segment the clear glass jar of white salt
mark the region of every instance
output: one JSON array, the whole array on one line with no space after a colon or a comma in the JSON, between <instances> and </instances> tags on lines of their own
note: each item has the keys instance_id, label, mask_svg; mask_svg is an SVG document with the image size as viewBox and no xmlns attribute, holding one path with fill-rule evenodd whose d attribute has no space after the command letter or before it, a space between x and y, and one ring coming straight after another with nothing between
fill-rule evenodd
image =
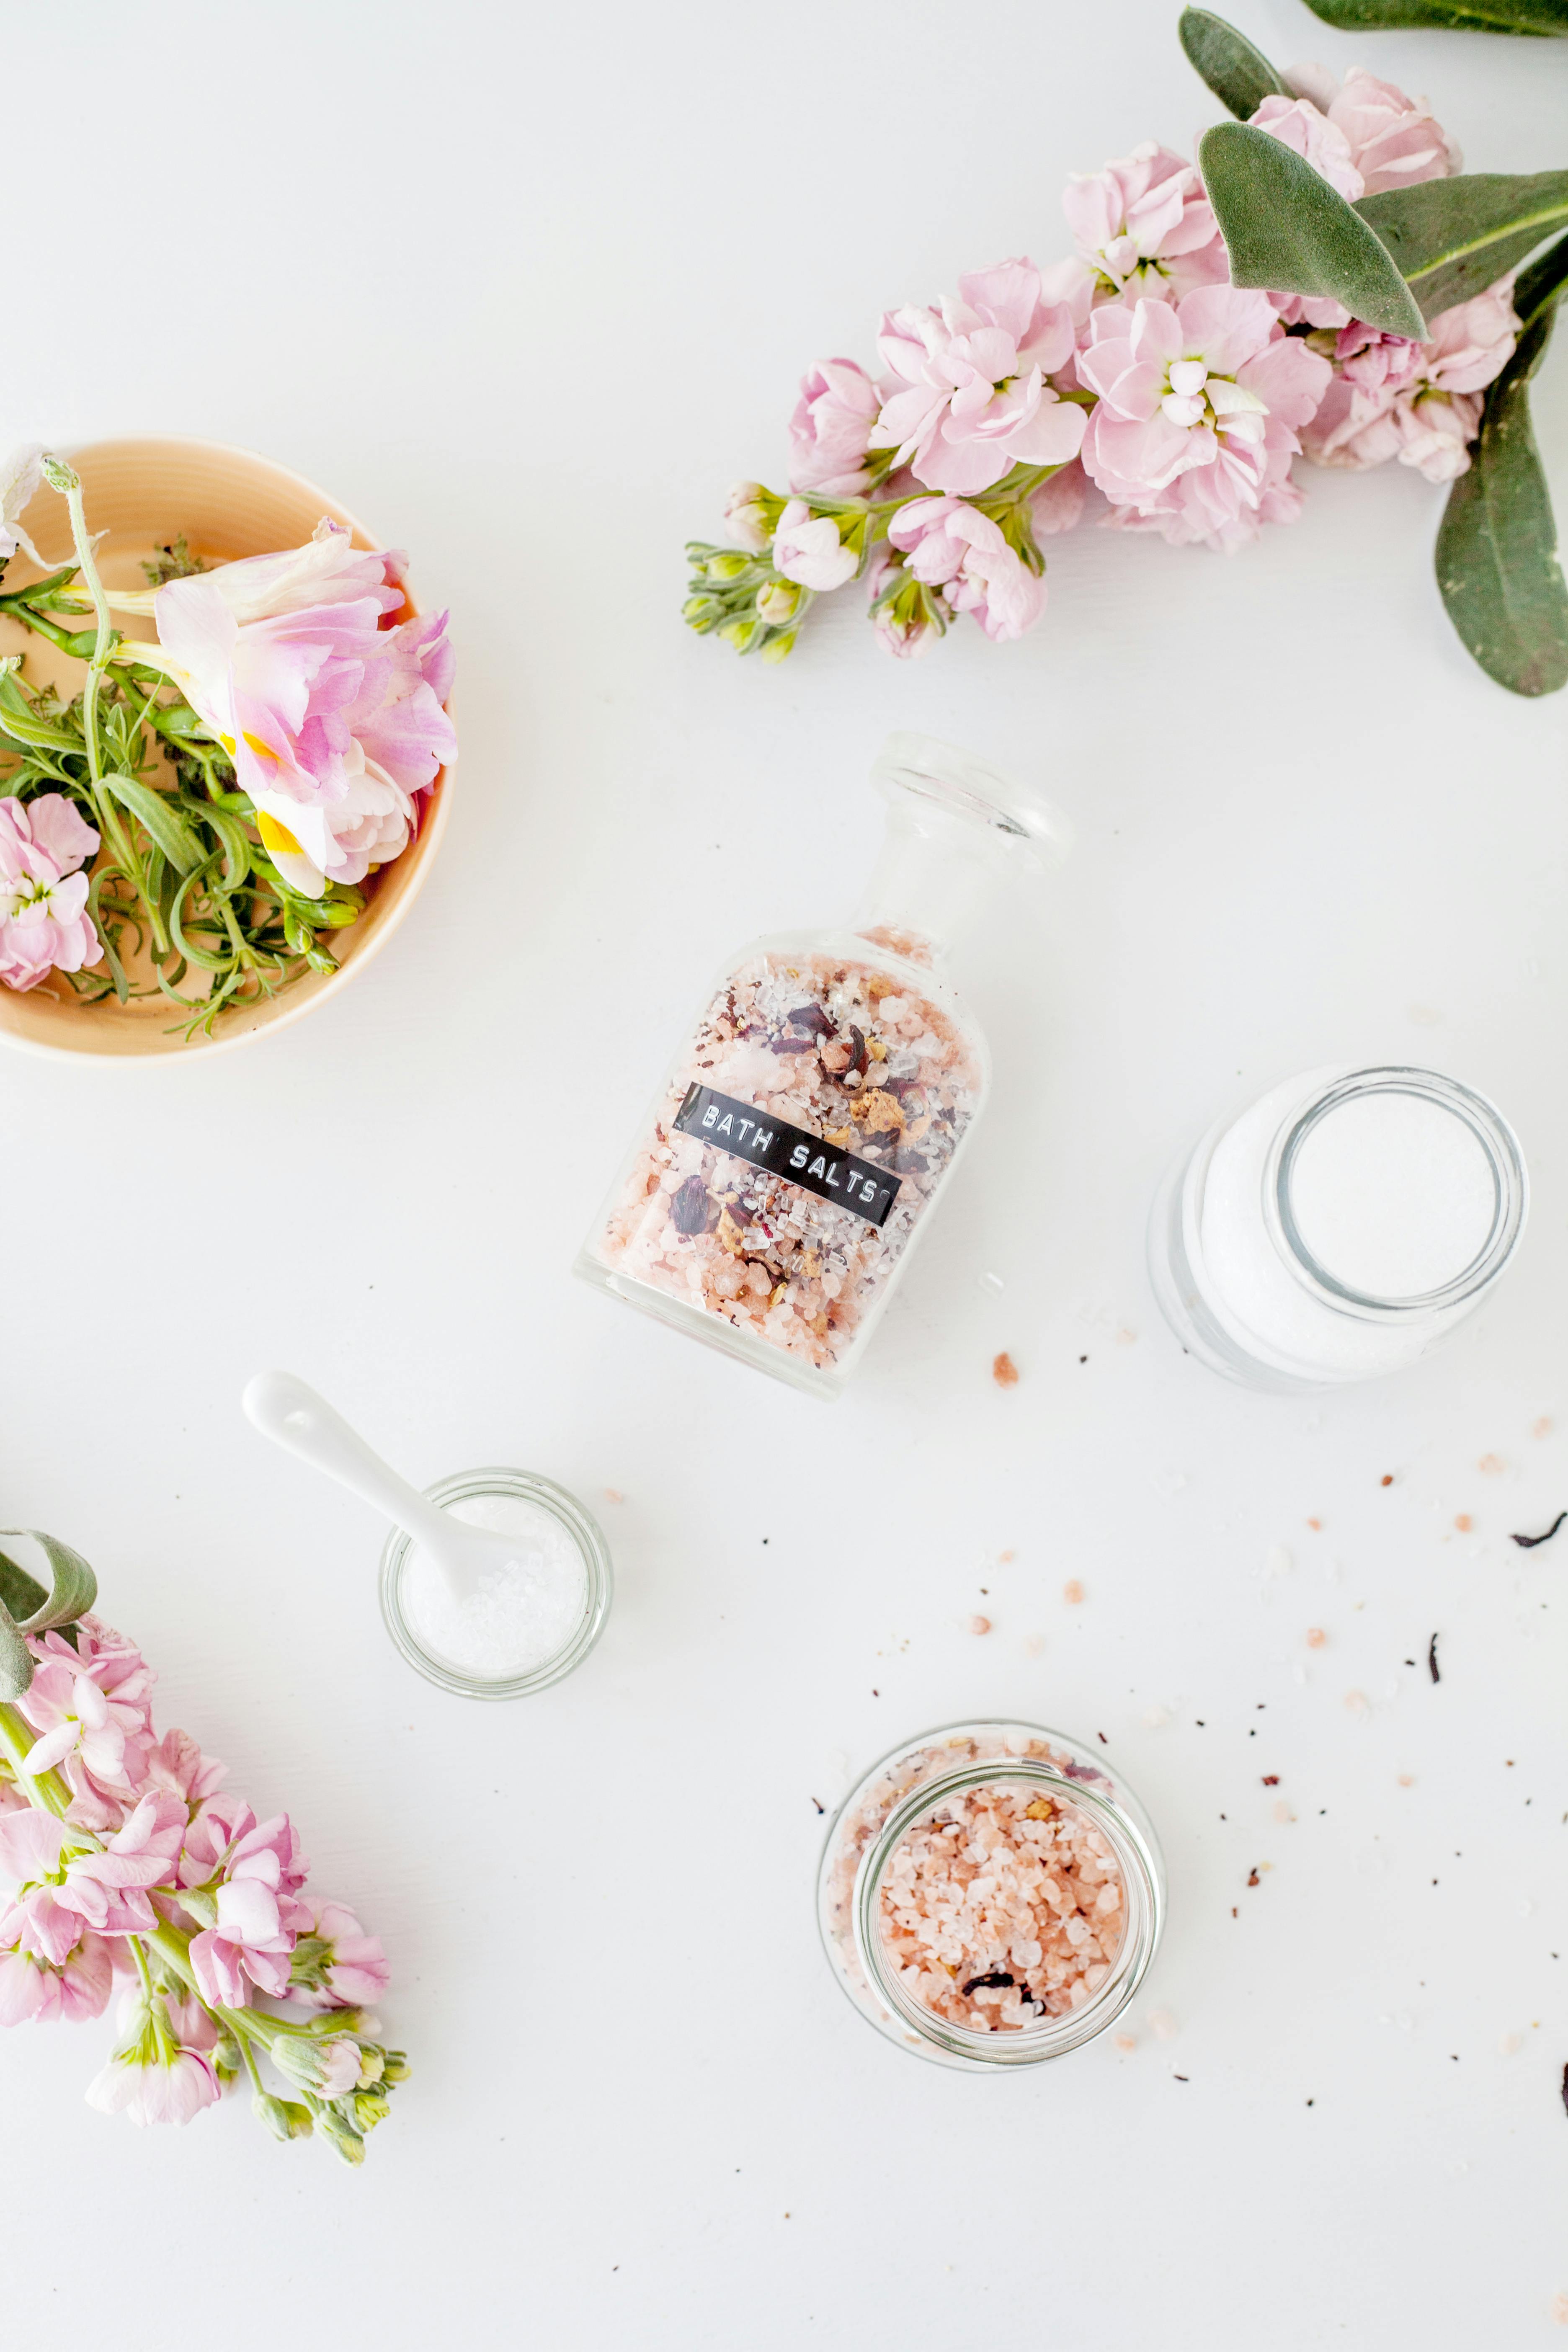
<instances>
[{"instance_id":1,"label":"clear glass jar of white salt","mask_svg":"<svg viewBox=\"0 0 1568 2352\"><path fill-rule=\"evenodd\" d=\"M1282 1081L1238 1116L1221 1120L1173 1170L1156 1197L1149 1230L1149 1266L1157 1301L1185 1349L1214 1370L1251 1385L1289 1391L1356 1381L1398 1370L1427 1353L1491 1290L1515 1251L1528 1211L1527 1173L1514 1132L1490 1101L1455 1080L1418 1067L1346 1066L1316 1070Z\"/></svg>"},{"instance_id":2,"label":"clear glass jar of white salt","mask_svg":"<svg viewBox=\"0 0 1568 2352\"><path fill-rule=\"evenodd\" d=\"M379 1566L383 1621L404 1659L429 1681L460 1696L507 1700L542 1690L573 1671L595 1646L607 1617L613 1591L612 1559L599 1527L572 1494L544 1477L519 1470L489 1467L450 1476L426 1489L428 1498L468 1524L517 1539L517 1557L505 1570L486 1574L476 1592L457 1598L435 1562L400 1528L392 1529Z\"/></svg>"}]
</instances>

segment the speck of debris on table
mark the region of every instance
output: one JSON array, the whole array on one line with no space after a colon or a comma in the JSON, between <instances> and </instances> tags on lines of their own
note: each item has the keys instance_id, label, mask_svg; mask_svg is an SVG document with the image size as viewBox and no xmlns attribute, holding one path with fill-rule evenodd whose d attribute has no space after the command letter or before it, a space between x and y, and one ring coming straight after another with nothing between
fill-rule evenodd
<instances>
[{"instance_id":1,"label":"speck of debris on table","mask_svg":"<svg viewBox=\"0 0 1568 2352\"><path fill-rule=\"evenodd\" d=\"M1086 1364L1089 1360L1088 1354L1080 1354L1079 1360L1080 1365Z\"/></svg>"},{"instance_id":2,"label":"speck of debris on table","mask_svg":"<svg viewBox=\"0 0 1568 2352\"><path fill-rule=\"evenodd\" d=\"M1437 1647L1438 1634L1436 1631L1430 1638L1427 1655L1427 1664L1431 1680L1434 1685L1437 1684L1441 1678L1437 1659Z\"/></svg>"},{"instance_id":3,"label":"speck of debris on table","mask_svg":"<svg viewBox=\"0 0 1568 2352\"><path fill-rule=\"evenodd\" d=\"M1268 1774L1262 1776L1262 1784L1266 1787L1274 1787L1279 1785L1279 1774Z\"/></svg>"},{"instance_id":4,"label":"speck of debris on table","mask_svg":"<svg viewBox=\"0 0 1568 2352\"><path fill-rule=\"evenodd\" d=\"M1391 1486L1394 1483L1394 1474L1384 1474L1380 1481L1381 1486L1385 1488Z\"/></svg>"},{"instance_id":5,"label":"speck of debris on table","mask_svg":"<svg viewBox=\"0 0 1568 2352\"><path fill-rule=\"evenodd\" d=\"M1246 1885L1250 1888L1255 1888L1260 1885L1260 1875L1256 1866L1250 1870Z\"/></svg>"},{"instance_id":6,"label":"speck of debris on table","mask_svg":"<svg viewBox=\"0 0 1568 2352\"><path fill-rule=\"evenodd\" d=\"M1563 2072L1561 2088L1561 2094L1565 2111L1568 2111L1568 2063L1565 2063Z\"/></svg>"},{"instance_id":7,"label":"speck of debris on table","mask_svg":"<svg viewBox=\"0 0 1568 2352\"><path fill-rule=\"evenodd\" d=\"M1018 1383L1020 1374L1010 1355L1003 1350L994 1357L992 1367L992 1377L998 1387L1008 1388Z\"/></svg>"},{"instance_id":8,"label":"speck of debris on table","mask_svg":"<svg viewBox=\"0 0 1568 2352\"><path fill-rule=\"evenodd\" d=\"M822 1802L813 1796L810 1801L819 1815L825 1814L826 1809Z\"/></svg>"},{"instance_id":9,"label":"speck of debris on table","mask_svg":"<svg viewBox=\"0 0 1568 2352\"><path fill-rule=\"evenodd\" d=\"M1568 1509L1559 1513L1550 1527L1542 1533L1535 1535L1514 1533L1510 1535L1510 1540L1521 1549L1533 1549L1552 1539L1568 1517Z\"/></svg>"}]
</instances>

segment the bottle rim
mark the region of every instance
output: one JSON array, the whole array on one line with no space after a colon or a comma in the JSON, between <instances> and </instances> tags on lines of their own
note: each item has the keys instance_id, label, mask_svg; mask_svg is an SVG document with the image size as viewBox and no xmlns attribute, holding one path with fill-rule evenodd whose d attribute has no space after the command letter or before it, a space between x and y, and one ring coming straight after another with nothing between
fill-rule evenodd
<instances>
[{"instance_id":1,"label":"bottle rim","mask_svg":"<svg viewBox=\"0 0 1568 2352\"><path fill-rule=\"evenodd\" d=\"M901 793L935 804L947 813L1003 836L1027 864L1040 870L1058 868L1071 851L1076 833L1070 819L1050 801L1021 786L973 753L933 737L902 730L889 735L872 768L872 782L889 797Z\"/></svg>"}]
</instances>

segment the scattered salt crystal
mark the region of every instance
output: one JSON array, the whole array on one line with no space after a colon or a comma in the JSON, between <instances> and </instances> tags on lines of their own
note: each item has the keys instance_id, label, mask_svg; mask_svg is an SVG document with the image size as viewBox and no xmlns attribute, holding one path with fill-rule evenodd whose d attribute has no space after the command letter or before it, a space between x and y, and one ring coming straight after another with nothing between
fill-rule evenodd
<instances>
[{"instance_id":1,"label":"scattered salt crystal","mask_svg":"<svg viewBox=\"0 0 1568 2352\"><path fill-rule=\"evenodd\" d=\"M1503 1458L1494 1453L1489 1453L1479 1459L1477 1466L1481 1473L1488 1475L1500 1475L1504 1472L1507 1466Z\"/></svg>"},{"instance_id":2,"label":"scattered salt crystal","mask_svg":"<svg viewBox=\"0 0 1568 2352\"><path fill-rule=\"evenodd\" d=\"M1136 2037L1130 2033L1119 2033L1113 2037L1113 2046L1124 2054L1133 2052L1137 2046Z\"/></svg>"},{"instance_id":3,"label":"scattered salt crystal","mask_svg":"<svg viewBox=\"0 0 1568 2352\"><path fill-rule=\"evenodd\" d=\"M1287 1801L1279 1800L1275 1802L1273 1810L1273 1816L1276 1822L1286 1823L1296 1822L1297 1816Z\"/></svg>"},{"instance_id":4,"label":"scattered salt crystal","mask_svg":"<svg viewBox=\"0 0 1568 2352\"><path fill-rule=\"evenodd\" d=\"M1552 1417L1543 1415L1537 1419L1531 1427L1531 1437L1538 1439L1542 1439L1552 1433L1553 1423Z\"/></svg>"},{"instance_id":5,"label":"scattered salt crystal","mask_svg":"<svg viewBox=\"0 0 1568 2352\"><path fill-rule=\"evenodd\" d=\"M623 1492L612 1486L605 1486L604 1493L605 1499L612 1504L617 1505L624 1502L625 1496Z\"/></svg>"},{"instance_id":6,"label":"scattered salt crystal","mask_svg":"<svg viewBox=\"0 0 1568 2352\"><path fill-rule=\"evenodd\" d=\"M1148 2027L1158 2041L1169 2042L1176 2038L1179 2029L1173 2012L1167 2009L1160 2008L1149 2011L1146 2021Z\"/></svg>"},{"instance_id":7,"label":"scattered salt crystal","mask_svg":"<svg viewBox=\"0 0 1568 2352\"><path fill-rule=\"evenodd\" d=\"M1553 2296L1550 2308L1550 2316L1558 2326L1568 2326L1568 2291L1560 2291Z\"/></svg>"},{"instance_id":8,"label":"scattered salt crystal","mask_svg":"<svg viewBox=\"0 0 1568 2352\"><path fill-rule=\"evenodd\" d=\"M1155 1705L1145 1710L1142 1719L1145 1727L1155 1729L1164 1727L1171 1720L1170 1711L1163 1706Z\"/></svg>"},{"instance_id":9,"label":"scattered salt crystal","mask_svg":"<svg viewBox=\"0 0 1568 2352\"><path fill-rule=\"evenodd\" d=\"M534 1671L560 1654L581 1625L587 1607L587 1570L578 1541L552 1511L519 1495L479 1495L449 1506L453 1517L517 1539L517 1557L499 1569L485 1571L475 1591L455 1598L442 1571L425 1551L411 1548L402 1570L398 1595L410 1633L429 1656L479 1679L507 1679Z\"/></svg>"},{"instance_id":10,"label":"scattered salt crystal","mask_svg":"<svg viewBox=\"0 0 1568 2352\"><path fill-rule=\"evenodd\" d=\"M977 1277L978 1286L992 1295L1000 1295L1005 1289L1004 1279L997 1274L991 1271L984 1271Z\"/></svg>"},{"instance_id":11,"label":"scattered salt crystal","mask_svg":"<svg viewBox=\"0 0 1568 2352\"><path fill-rule=\"evenodd\" d=\"M1288 1548L1281 1544L1274 1544L1268 1549L1258 1572L1265 1578L1275 1579L1289 1573L1293 1565L1292 1556Z\"/></svg>"},{"instance_id":12,"label":"scattered salt crystal","mask_svg":"<svg viewBox=\"0 0 1568 2352\"><path fill-rule=\"evenodd\" d=\"M1045 1647L1045 1641L1043 1636L1037 1633L1034 1633L1026 1637L1023 1644L1026 1655L1036 1658L1042 1654Z\"/></svg>"},{"instance_id":13,"label":"scattered salt crystal","mask_svg":"<svg viewBox=\"0 0 1568 2352\"><path fill-rule=\"evenodd\" d=\"M1069 1605L1079 1605L1085 1601L1085 1588L1079 1580L1072 1579L1066 1583L1063 1589L1063 1601Z\"/></svg>"},{"instance_id":14,"label":"scattered salt crystal","mask_svg":"<svg viewBox=\"0 0 1568 2352\"><path fill-rule=\"evenodd\" d=\"M1415 1784L1415 1775L1407 1773L1402 1773L1397 1776L1397 1784L1403 1788L1409 1788Z\"/></svg>"},{"instance_id":15,"label":"scattered salt crystal","mask_svg":"<svg viewBox=\"0 0 1568 2352\"><path fill-rule=\"evenodd\" d=\"M1522 2046L1523 2036L1515 2031L1502 2034L1498 2044L1499 2055L1509 2056L1515 2054Z\"/></svg>"},{"instance_id":16,"label":"scattered salt crystal","mask_svg":"<svg viewBox=\"0 0 1568 2352\"><path fill-rule=\"evenodd\" d=\"M992 1630L991 1619L982 1614L976 1613L968 1620L968 1631L972 1635L980 1636L986 1634Z\"/></svg>"},{"instance_id":17,"label":"scattered salt crystal","mask_svg":"<svg viewBox=\"0 0 1568 2352\"><path fill-rule=\"evenodd\" d=\"M1305 1636L1307 1646L1313 1649L1321 1648L1326 1644L1327 1637L1325 1630L1320 1627L1313 1627L1309 1629Z\"/></svg>"},{"instance_id":18,"label":"scattered salt crystal","mask_svg":"<svg viewBox=\"0 0 1568 2352\"><path fill-rule=\"evenodd\" d=\"M1365 1719L1371 1713L1371 1702L1363 1692L1353 1689L1345 1696L1344 1704L1346 1710L1356 1719Z\"/></svg>"}]
</instances>

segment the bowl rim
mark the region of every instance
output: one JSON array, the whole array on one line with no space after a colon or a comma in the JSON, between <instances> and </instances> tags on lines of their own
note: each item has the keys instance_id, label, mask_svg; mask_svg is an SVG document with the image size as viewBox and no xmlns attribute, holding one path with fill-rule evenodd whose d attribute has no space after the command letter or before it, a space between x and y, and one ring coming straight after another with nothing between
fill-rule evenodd
<instances>
[{"instance_id":1,"label":"bowl rim","mask_svg":"<svg viewBox=\"0 0 1568 2352\"><path fill-rule=\"evenodd\" d=\"M192 1060L237 1050L293 1024L342 991L401 927L422 883L405 889L351 961L290 1005L287 992L268 1018L231 1033L189 1040L182 1047L125 1052L87 1041L68 1046L25 1034L0 1020L0 1046L52 1062L72 1064L86 1060L120 1065L179 1066ZM306 476L257 450L205 436L139 433L76 442L60 451L69 461L101 451L177 450L210 452L257 467L306 493L372 549L383 544L355 513ZM447 824L453 761L440 767L422 812L419 832L402 855L413 855L426 867L436 854ZM404 591L409 614L419 616L425 608L405 582ZM452 697L442 706L453 715Z\"/></svg>"}]
</instances>

